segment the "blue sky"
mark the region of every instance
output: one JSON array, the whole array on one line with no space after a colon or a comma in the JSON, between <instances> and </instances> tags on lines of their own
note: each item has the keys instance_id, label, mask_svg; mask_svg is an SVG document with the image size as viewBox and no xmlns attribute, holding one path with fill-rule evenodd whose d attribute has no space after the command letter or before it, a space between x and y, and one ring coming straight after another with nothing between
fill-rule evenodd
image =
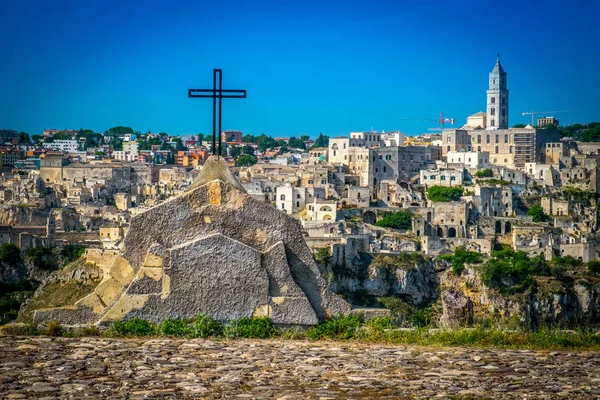
<instances>
[{"instance_id":1,"label":"blue sky","mask_svg":"<svg viewBox=\"0 0 600 400\"><path fill-rule=\"evenodd\" d=\"M488 75L499 51L508 76L510 125L529 122L521 111L578 110L571 113L555 114L564 123L600 121L600 35L596 29L600 4L597 0L499 1L478 0L316 1L243 1L65 0L45 1L24 0L2 3L3 27L0 33L0 127L38 133L44 128L87 128L102 131L116 125L131 126L134 130L182 134L212 131L210 99L187 99L187 88L211 86L213 68L223 68L224 88L248 89L248 99L224 100L223 128L281 136L326 134L335 136L363 130L400 130L414 135L439 126L436 122L397 120L401 118L438 118L441 111L463 124L467 115L484 109Z\"/></svg>"}]
</instances>

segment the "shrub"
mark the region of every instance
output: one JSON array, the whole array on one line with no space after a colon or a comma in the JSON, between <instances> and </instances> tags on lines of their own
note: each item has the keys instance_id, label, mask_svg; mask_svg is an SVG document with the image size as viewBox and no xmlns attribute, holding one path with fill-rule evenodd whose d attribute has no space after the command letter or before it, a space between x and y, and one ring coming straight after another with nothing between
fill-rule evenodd
<instances>
[{"instance_id":1,"label":"shrub","mask_svg":"<svg viewBox=\"0 0 600 400\"><path fill-rule=\"evenodd\" d=\"M46 335L51 336L62 336L64 332L64 330L58 321L50 321L47 326L45 332Z\"/></svg>"},{"instance_id":2,"label":"shrub","mask_svg":"<svg viewBox=\"0 0 600 400\"><path fill-rule=\"evenodd\" d=\"M452 270L455 275L460 275L463 271L465 267L465 264L478 264L482 262L482 257L480 253L469 251L467 251L465 246L460 246L455 249L454 255L444 255L439 257L440 259L449 261L452 265Z\"/></svg>"},{"instance_id":3,"label":"shrub","mask_svg":"<svg viewBox=\"0 0 600 400\"><path fill-rule=\"evenodd\" d=\"M61 255L63 259L63 263L66 265L80 258L84 254L85 248L81 246L77 245L68 245L63 247L61 251Z\"/></svg>"},{"instance_id":4,"label":"shrub","mask_svg":"<svg viewBox=\"0 0 600 400\"><path fill-rule=\"evenodd\" d=\"M312 340L326 339L337 340L347 340L352 339L355 335L362 322L362 314L352 314L351 315L341 316L329 319L320 323L307 331L307 337Z\"/></svg>"},{"instance_id":5,"label":"shrub","mask_svg":"<svg viewBox=\"0 0 600 400\"><path fill-rule=\"evenodd\" d=\"M391 329L396 328L396 325L393 320L389 317L377 317L371 319L366 322L366 326L376 331L382 331L386 329Z\"/></svg>"},{"instance_id":6,"label":"shrub","mask_svg":"<svg viewBox=\"0 0 600 400\"><path fill-rule=\"evenodd\" d=\"M480 170L475 173L475 176L483 178L484 177L493 177L493 173L492 169L488 168L482 170Z\"/></svg>"},{"instance_id":7,"label":"shrub","mask_svg":"<svg viewBox=\"0 0 600 400\"><path fill-rule=\"evenodd\" d=\"M430 186L427 191L427 195L428 199L434 202L442 202L459 201L463 193L463 189L462 186L451 187L439 186Z\"/></svg>"},{"instance_id":8,"label":"shrub","mask_svg":"<svg viewBox=\"0 0 600 400\"><path fill-rule=\"evenodd\" d=\"M323 247L321 248L320 248L315 252L313 256L316 262L322 265L327 265L331 259L332 257L331 251L329 247Z\"/></svg>"},{"instance_id":9,"label":"shrub","mask_svg":"<svg viewBox=\"0 0 600 400\"><path fill-rule=\"evenodd\" d=\"M508 294L516 293L535 288L535 281L530 277L535 275L548 276L551 271L543 256L529 257L523 251L515 252L510 248L505 250L497 251L493 253L493 258L486 262L482 267L482 281L489 286L498 289L502 292Z\"/></svg>"},{"instance_id":10,"label":"shrub","mask_svg":"<svg viewBox=\"0 0 600 400\"><path fill-rule=\"evenodd\" d=\"M579 267L583 265L583 261L572 256L568 255L567 256L557 257L553 258L552 262L556 265L558 266L569 267L576 268L574 267Z\"/></svg>"},{"instance_id":11,"label":"shrub","mask_svg":"<svg viewBox=\"0 0 600 400\"><path fill-rule=\"evenodd\" d=\"M270 338L276 336L278 332L277 328L273 324L270 318L264 317L253 317L251 318L242 318L232 321L224 327L225 336L232 338L238 337L245 338Z\"/></svg>"},{"instance_id":12,"label":"shrub","mask_svg":"<svg viewBox=\"0 0 600 400\"><path fill-rule=\"evenodd\" d=\"M17 265L19 263L21 256L19 247L11 243L3 243L0 247L0 261L13 266Z\"/></svg>"},{"instance_id":13,"label":"shrub","mask_svg":"<svg viewBox=\"0 0 600 400\"><path fill-rule=\"evenodd\" d=\"M176 319L166 319L157 326L157 330L159 334L167 336L186 336L192 331L188 325L185 321Z\"/></svg>"},{"instance_id":14,"label":"shrub","mask_svg":"<svg viewBox=\"0 0 600 400\"><path fill-rule=\"evenodd\" d=\"M221 336L224 330L223 325L209 316L205 314L198 314L194 322L190 326L190 335L195 338L207 338L213 336Z\"/></svg>"},{"instance_id":15,"label":"shrub","mask_svg":"<svg viewBox=\"0 0 600 400\"><path fill-rule=\"evenodd\" d=\"M538 203L533 205L532 205L528 211L527 210L527 215L532 216L534 222L545 222L550 220L550 217L544 213L542 206Z\"/></svg>"},{"instance_id":16,"label":"shrub","mask_svg":"<svg viewBox=\"0 0 600 400\"><path fill-rule=\"evenodd\" d=\"M399 212L389 213L385 214L380 220L376 222L376 226L387 228L402 229L410 230L412 227L412 218L413 214L409 211L397 211Z\"/></svg>"},{"instance_id":17,"label":"shrub","mask_svg":"<svg viewBox=\"0 0 600 400\"><path fill-rule=\"evenodd\" d=\"M587 263L587 268L589 273L594 276L600 276L600 262L599 260L595 260Z\"/></svg>"},{"instance_id":18,"label":"shrub","mask_svg":"<svg viewBox=\"0 0 600 400\"><path fill-rule=\"evenodd\" d=\"M58 268L58 263L55 255L52 249L48 248L29 248L26 253L26 259L38 268L45 270L53 270Z\"/></svg>"},{"instance_id":19,"label":"shrub","mask_svg":"<svg viewBox=\"0 0 600 400\"><path fill-rule=\"evenodd\" d=\"M155 326L147 321L140 319L136 318L125 322L119 321L114 323L110 326L106 332L107 335L112 336L149 336L154 334L156 330Z\"/></svg>"}]
</instances>

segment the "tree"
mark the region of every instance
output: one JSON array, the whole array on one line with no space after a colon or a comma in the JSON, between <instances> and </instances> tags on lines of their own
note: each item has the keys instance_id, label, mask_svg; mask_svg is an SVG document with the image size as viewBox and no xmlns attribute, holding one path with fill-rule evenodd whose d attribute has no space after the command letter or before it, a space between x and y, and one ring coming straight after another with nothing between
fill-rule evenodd
<instances>
[{"instance_id":1,"label":"tree","mask_svg":"<svg viewBox=\"0 0 600 400\"><path fill-rule=\"evenodd\" d=\"M244 141L242 142L252 143L256 143L256 137L252 135L248 134L246 135L244 135L242 139Z\"/></svg>"},{"instance_id":2,"label":"tree","mask_svg":"<svg viewBox=\"0 0 600 400\"><path fill-rule=\"evenodd\" d=\"M203 145L202 144L204 140L204 135L203 133L199 133L197 137L198 143L199 145Z\"/></svg>"},{"instance_id":3,"label":"tree","mask_svg":"<svg viewBox=\"0 0 600 400\"><path fill-rule=\"evenodd\" d=\"M542 222L549 221L550 217L544 213L542 206L538 203L530 207L531 208L527 211L527 215L532 216L534 222Z\"/></svg>"},{"instance_id":4,"label":"tree","mask_svg":"<svg viewBox=\"0 0 600 400\"><path fill-rule=\"evenodd\" d=\"M485 168L487 169L480 170L475 173L475 176L478 177L493 177L493 171L489 168Z\"/></svg>"},{"instance_id":5,"label":"tree","mask_svg":"<svg viewBox=\"0 0 600 400\"><path fill-rule=\"evenodd\" d=\"M241 155L237 160L237 163L240 167L253 165L257 163L257 158L253 156L247 154L243 154L245 155Z\"/></svg>"},{"instance_id":6,"label":"tree","mask_svg":"<svg viewBox=\"0 0 600 400\"><path fill-rule=\"evenodd\" d=\"M442 202L459 201L463 193L463 189L462 186L451 187L439 186L430 186L427 191L427 196L431 201L436 202Z\"/></svg>"},{"instance_id":7,"label":"tree","mask_svg":"<svg viewBox=\"0 0 600 400\"><path fill-rule=\"evenodd\" d=\"M517 124L512 127L514 128L524 128L527 126L524 124Z\"/></svg>"},{"instance_id":8,"label":"tree","mask_svg":"<svg viewBox=\"0 0 600 400\"><path fill-rule=\"evenodd\" d=\"M412 227L412 213L409 211L397 211L399 212L389 213L384 215L380 220L376 222L376 226L387 228L400 229L410 230Z\"/></svg>"},{"instance_id":9,"label":"tree","mask_svg":"<svg viewBox=\"0 0 600 400\"><path fill-rule=\"evenodd\" d=\"M35 144L39 144L43 139L44 138L43 135L33 135L31 138Z\"/></svg>"},{"instance_id":10,"label":"tree","mask_svg":"<svg viewBox=\"0 0 600 400\"><path fill-rule=\"evenodd\" d=\"M123 150L123 141L117 137L113 137L108 143L109 145L113 147L114 150L121 151Z\"/></svg>"},{"instance_id":11,"label":"tree","mask_svg":"<svg viewBox=\"0 0 600 400\"><path fill-rule=\"evenodd\" d=\"M240 156L242 152L242 148L238 146L232 146L230 149L229 155L234 158L238 158Z\"/></svg>"},{"instance_id":12,"label":"tree","mask_svg":"<svg viewBox=\"0 0 600 400\"><path fill-rule=\"evenodd\" d=\"M244 154L252 155L253 157L254 153L254 149L253 147L249 145L245 145L244 148Z\"/></svg>"},{"instance_id":13,"label":"tree","mask_svg":"<svg viewBox=\"0 0 600 400\"><path fill-rule=\"evenodd\" d=\"M0 247L0 261L5 263L11 266L14 266L19 263L20 259L20 248L15 245L11 243L3 243Z\"/></svg>"},{"instance_id":14,"label":"tree","mask_svg":"<svg viewBox=\"0 0 600 400\"><path fill-rule=\"evenodd\" d=\"M290 137L289 142L288 140L288 145L290 148L305 149L306 147L304 141L295 137Z\"/></svg>"},{"instance_id":15,"label":"tree","mask_svg":"<svg viewBox=\"0 0 600 400\"><path fill-rule=\"evenodd\" d=\"M311 140L309 139L311 138L307 135L301 135L300 138L300 140L305 141Z\"/></svg>"},{"instance_id":16,"label":"tree","mask_svg":"<svg viewBox=\"0 0 600 400\"><path fill-rule=\"evenodd\" d=\"M29 143L31 142L29 134L25 132L20 132L19 138L21 143Z\"/></svg>"},{"instance_id":17,"label":"tree","mask_svg":"<svg viewBox=\"0 0 600 400\"><path fill-rule=\"evenodd\" d=\"M313 148L324 147L328 147L329 141L329 136L325 135L322 134L324 133L320 133L313 146Z\"/></svg>"},{"instance_id":18,"label":"tree","mask_svg":"<svg viewBox=\"0 0 600 400\"><path fill-rule=\"evenodd\" d=\"M111 128L107 131L107 135L110 136L121 136L127 134L133 134L134 132L132 128L123 126L116 126Z\"/></svg>"}]
</instances>

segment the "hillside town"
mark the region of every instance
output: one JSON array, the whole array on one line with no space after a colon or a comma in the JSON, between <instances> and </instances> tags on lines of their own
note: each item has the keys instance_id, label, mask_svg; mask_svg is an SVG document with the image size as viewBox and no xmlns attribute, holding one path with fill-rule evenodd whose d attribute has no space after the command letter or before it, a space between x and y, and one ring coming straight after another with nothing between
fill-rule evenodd
<instances>
[{"instance_id":1,"label":"hillside town","mask_svg":"<svg viewBox=\"0 0 600 400\"><path fill-rule=\"evenodd\" d=\"M282 138L247 135L240 131L223 131L223 157L251 196L272 205L299 220L310 248L351 248L355 251L391 254L417 250L429 256L452 252L460 246L489 256L496 242L533 255L541 254L549 260L557 256L571 256L586 262L600 258L600 243L596 235L600 142L565 136L556 118L538 118L537 125L519 125L509 128L506 74L498 59L489 76L486 110L469 116L461 127L411 137L399 132L353 132L344 137L310 136ZM82 129L45 129L39 136L8 130L1 131L2 174L0 181L1 221L0 242L17 244L23 251L31 247L72 244L118 250L127 231L130 217L186 191L213 150L209 135L171 136L166 133L141 133L120 125L100 133ZM394 212L406 216L399 225L376 223ZM578 126L580 131L592 131L594 126Z\"/></svg>"}]
</instances>

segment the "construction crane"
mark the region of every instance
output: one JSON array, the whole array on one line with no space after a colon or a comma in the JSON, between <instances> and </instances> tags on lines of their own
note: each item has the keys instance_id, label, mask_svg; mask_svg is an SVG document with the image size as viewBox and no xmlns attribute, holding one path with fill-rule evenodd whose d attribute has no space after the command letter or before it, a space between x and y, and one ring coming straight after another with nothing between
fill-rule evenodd
<instances>
[{"instance_id":1,"label":"construction crane","mask_svg":"<svg viewBox=\"0 0 600 400\"><path fill-rule=\"evenodd\" d=\"M543 112L537 111L533 111L533 110L530 112L521 112L522 116L529 115L531 115L531 126L535 126L535 115L538 114L547 114L545 115L552 114L562 113L577 112L574 110L570 110L550 111L541 111Z\"/></svg>"},{"instance_id":2,"label":"construction crane","mask_svg":"<svg viewBox=\"0 0 600 400\"><path fill-rule=\"evenodd\" d=\"M440 123L441 128L442 132L447 121L453 125L456 119L452 118L445 118L443 111L438 119L424 118L399 118L396 120L411 121L435 121Z\"/></svg>"}]
</instances>

